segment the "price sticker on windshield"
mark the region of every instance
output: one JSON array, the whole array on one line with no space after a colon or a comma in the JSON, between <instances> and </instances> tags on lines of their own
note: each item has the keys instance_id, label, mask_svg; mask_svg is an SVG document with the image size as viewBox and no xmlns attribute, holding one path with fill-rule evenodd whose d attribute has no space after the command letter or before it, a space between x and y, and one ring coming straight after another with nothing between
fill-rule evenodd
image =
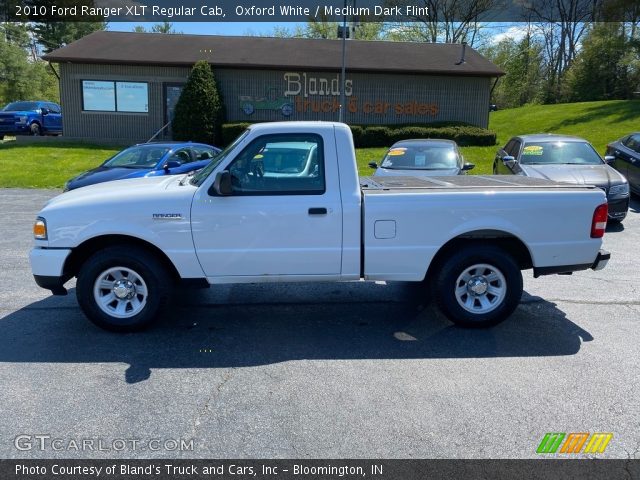
<instances>
[{"instance_id":1,"label":"price sticker on windshield","mask_svg":"<svg viewBox=\"0 0 640 480\"><path fill-rule=\"evenodd\" d=\"M524 155L534 155L539 156L543 155L543 147L538 145L531 145L529 146L525 146L522 153Z\"/></svg>"}]
</instances>

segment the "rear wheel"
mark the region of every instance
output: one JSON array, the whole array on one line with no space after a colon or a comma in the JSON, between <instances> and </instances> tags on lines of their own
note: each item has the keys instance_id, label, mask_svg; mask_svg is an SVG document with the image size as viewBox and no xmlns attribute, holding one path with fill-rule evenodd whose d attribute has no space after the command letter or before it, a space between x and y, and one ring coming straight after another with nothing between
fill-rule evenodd
<instances>
[{"instance_id":1,"label":"rear wheel","mask_svg":"<svg viewBox=\"0 0 640 480\"><path fill-rule=\"evenodd\" d=\"M166 269L158 259L145 250L136 247L118 246L99 251L88 259L81 268L77 282L76 292L78 301L85 315L96 325L107 330L121 332L137 331L146 328L157 318L169 301L172 281Z\"/></svg>"},{"instance_id":2,"label":"rear wheel","mask_svg":"<svg viewBox=\"0 0 640 480\"><path fill-rule=\"evenodd\" d=\"M470 246L464 248L449 258L441 267L435 278L435 287L438 305L442 312L454 323L462 327L483 328L493 326L503 321L511 315L519 303L523 289L522 274L512 257L500 249L492 246Z\"/></svg>"}]
</instances>

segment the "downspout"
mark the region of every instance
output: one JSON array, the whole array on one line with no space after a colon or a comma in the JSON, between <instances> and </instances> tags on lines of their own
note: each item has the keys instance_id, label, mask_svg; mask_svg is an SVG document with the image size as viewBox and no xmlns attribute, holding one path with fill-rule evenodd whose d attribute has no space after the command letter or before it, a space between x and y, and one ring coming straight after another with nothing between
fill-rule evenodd
<instances>
[{"instance_id":1,"label":"downspout","mask_svg":"<svg viewBox=\"0 0 640 480\"><path fill-rule=\"evenodd\" d=\"M50 61L48 61L48 64L54 74L58 80L59 81L60 81L60 77L58 73L55 69Z\"/></svg>"}]
</instances>

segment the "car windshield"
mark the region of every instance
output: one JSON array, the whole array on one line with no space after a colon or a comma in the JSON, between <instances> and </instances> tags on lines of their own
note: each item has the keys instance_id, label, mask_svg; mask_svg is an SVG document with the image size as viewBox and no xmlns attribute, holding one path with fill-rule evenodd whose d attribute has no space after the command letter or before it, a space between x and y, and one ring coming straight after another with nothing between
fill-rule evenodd
<instances>
[{"instance_id":1,"label":"car windshield","mask_svg":"<svg viewBox=\"0 0 640 480\"><path fill-rule=\"evenodd\" d=\"M459 154L453 145L409 145L405 146L393 146L386 154L381 165L383 168L392 169L401 169L430 170L456 168L459 160Z\"/></svg>"},{"instance_id":2,"label":"car windshield","mask_svg":"<svg viewBox=\"0 0 640 480\"><path fill-rule=\"evenodd\" d=\"M200 186L202 183L210 174L229 154L249 133L249 129L247 129L220 153L208 164L192 177L189 184L196 186Z\"/></svg>"},{"instance_id":3,"label":"car windshield","mask_svg":"<svg viewBox=\"0 0 640 480\"><path fill-rule=\"evenodd\" d=\"M111 168L154 168L171 148L167 146L153 145L142 145L128 148L117 154L103 164L104 167Z\"/></svg>"},{"instance_id":4,"label":"car windshield","mask_svg":"<svg viewBox=\"0 0 640 480\"><path fill-rule=\"evenodd\" d=\"M577 164L596 165L603 164L603 161L591 145L586 142L572 142L555 141L551 142L534 142L525 144L520 157L520 161L523 165L546 164Z\"/></svg>"},{"instance_id":5,"label":"car windshield","mask_svg":"<svg viewBox=\"0 0 640 480\"><path fill-rule=\"evenodd\" d=\"M21 102L14 102L10 103L3 108L3 111L33 111L38 109L38 102L19 101Z\"/></svg>"}]
</instances>

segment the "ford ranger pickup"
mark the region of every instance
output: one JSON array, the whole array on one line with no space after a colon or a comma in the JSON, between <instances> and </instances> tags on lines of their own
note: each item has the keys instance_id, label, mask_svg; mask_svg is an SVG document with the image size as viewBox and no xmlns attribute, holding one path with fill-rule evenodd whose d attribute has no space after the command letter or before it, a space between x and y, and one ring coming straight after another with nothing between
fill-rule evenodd
<instances>
[{"instance_id":1,"label":"ford ranger pickup","mask_svg":"<svg viewBox=\"0 0 640 480\"><path fill-rule=\"evenodd\" d=\"M361 280L421 282L444 314L458 326L487 327L503 321L517 308L523 289L522 270L532 269L534 276L603 268L611 255L601 248L608 215L605 193L596 187L559 184L547 180L516 176L385 177L359 178L352 135L348 125L326 122L285 122L252 125L201 171L190 175L119 180L81 188L56 196L43 207L34 224L35 244L29 256L36 283L54 294L66 294L65 283L76 276L76 298L85 315L98 326L115 331L139 331L164 312L178 283L193 288L229 283L262 282L357 281Z\"/></svg>"}]
</instances>

